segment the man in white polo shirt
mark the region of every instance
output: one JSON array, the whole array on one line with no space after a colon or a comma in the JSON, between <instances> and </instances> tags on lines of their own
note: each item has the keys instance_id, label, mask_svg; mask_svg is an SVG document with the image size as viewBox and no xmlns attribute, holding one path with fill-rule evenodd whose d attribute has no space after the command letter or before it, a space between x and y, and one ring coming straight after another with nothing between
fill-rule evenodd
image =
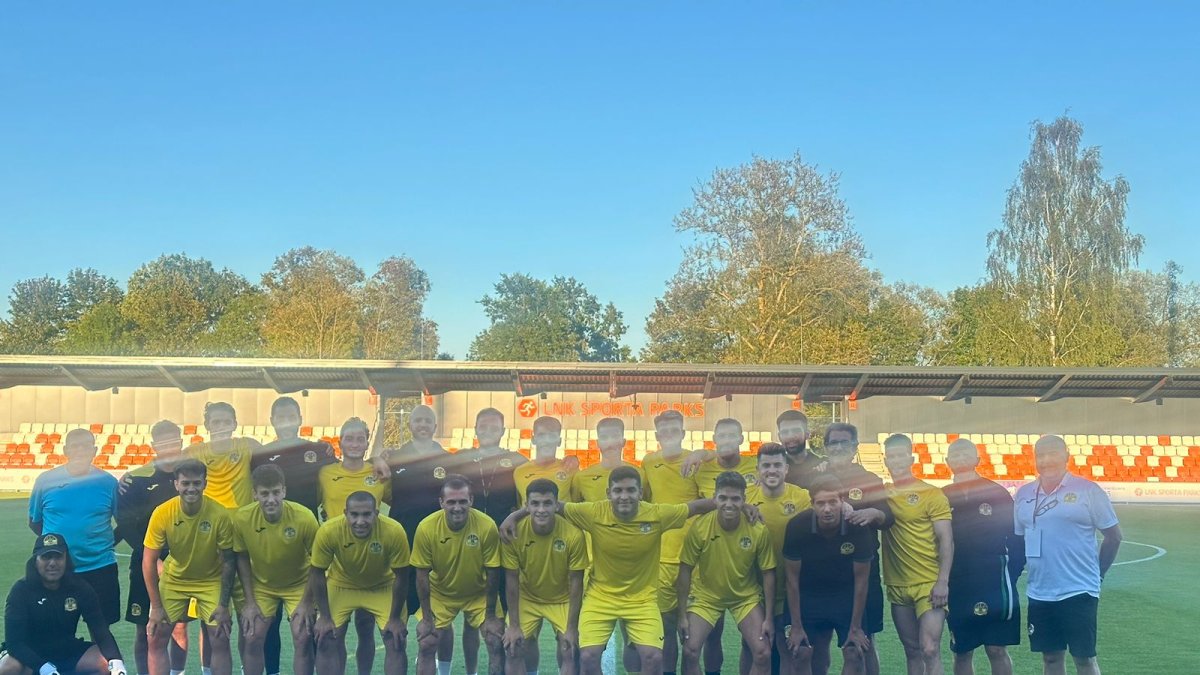
<instances>
[{"instance_id":1,"label":"man in white polo shirt","mask_svg":"<svg viewBox=\"0 0 1200 675\"><path fill-rule=\"evenodd\" d=\"M1044 674L1065 674L1065 653L1069 649L1079 675L1100 675L1096 657L1097 609L1102 579L1115 559L1122 539L1117 517L1106 493L1095 482L1067 473L1069 454L1065 441L1059 436L1044 436L1034 445L1038 479L1021 487L1015 495L1015 534L1025 537L1028 574L1028 629L1032 651L1043 653ZM1095 535L1098 529L1104 540L1097 551Z\"/></svg>"}]
</instances>

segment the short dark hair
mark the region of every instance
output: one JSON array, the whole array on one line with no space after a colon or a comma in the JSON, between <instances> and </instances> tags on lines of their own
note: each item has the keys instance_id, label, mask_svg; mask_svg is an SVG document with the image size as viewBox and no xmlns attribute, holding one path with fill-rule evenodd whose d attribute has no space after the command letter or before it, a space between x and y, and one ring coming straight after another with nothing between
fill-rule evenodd
<instances>
[{"instance_id":1,"label":"short dark hair","mask_svg":"<svg viewBox=\"0 0 1200 675\"><path fill-rule=\"evenodd\" d=\"M347 511L348 509L348 505L352 502L370 502L373 506L377 506L377 501L374 495L368 491L358 490L348 495L346 499Z\"/></svg>"},{"instance_id":2,"label":"short dark hair","mask_svg":"<svg viewBox=\"0 0 1200 675\"><path fill-rule=\"evenodd\" d=\"M155 423L151 428L150 433L152 438L172 434L183 434L179 425L169 420L163 419Z\"/></svg>"},{"instance_id":3,"label":"short dark hair","mask_svg":"<svg viewBox=\"0 0 1200 675\"><path fill-rule=\"evenodd\" d=\"M498 417L502 425L505 423L505 417L501 411L493 407L488 407L478 411L475 418L475 422L477 425L480 419L486 416L493 416Z\"/></svg>"},{"instance_id":4,"label":"short dark hair","mask_svg":"<svg viewBox=\"0 0 1200 675\"><path fill-rule=\"evenodd\" d=\"M370 429L365 421L358 417L354 416L349 418L343 424L340 433L344 436L348 430L355 428L360 428L370 436Z\"/></svg>"},{"instance_id":5,"label":"short dark hair","mask_svg":"<svg viewBox=\"0 0 1200 675\"><path fill-rule=\"evenodd\" d=\"M812 480L808 488L809 495L815 498L818 492L835 492L841 499L844 494L844 486L837 476L828 473L824 473L817 476Z\"/></svg>"},{"instance_id":6,"label":"short dark hair","mask_svg":"<svg viewBox=\"0 0 1200 675\"><path fill-rule=\"evenodd\" d=\"M541 416L534 420L532 427L535 434L541 428L549 428L555 431L562 431L562 424L560 420L549 416Z\"/></svg>"},{"instance_id":7,"label":"short dark hair","mask_svg":"<svg viewBox=\"0 0 1200 675\"><path fill-rule=\"evenodd\" d=\"M793 409L787 409L780 413L776 420L776 427L787 421L799 421L803 423L807 429L808 425L808 419L805 413L799 410Z\"/></svg>"},{"instance_id":8,"label":"short dark hair","mask_svg":"<svg viewBox=\"0 0 1200 675\"><path fill-rule=\"evenodd\" d=\"M858 431L856 426L852 424L843 422L835 422L827 426L824 432L823 439L825 445L829 445L829 439L832 432L844 432L849 433L852 442L858 444Z\"/></svg>"},{"instance_id":9,"label":"short dark hair","mask_svg":"<svg viewBox=\"0 0 1200 675\"><path fill-rule=\"evenodd\" d=\"M281 396L273 401L270 412L270 416L273 417L277 414L280 408L290 405L294 407L298 416L302 414L300 403L293 398L285 396Z\"/></svg>"},{"instance_id":10,"label":"short dark hair","mask_svg":"<svg viewBox=\"0 0 1200 675\"><path fill-rule=\"evenodd\" d=\"M612 487L616 482L631 479L635 480L640 490L642 486L642 480L641 475L633 466L621 466L614 469L609 475L608 486Z\"/></svg>"},{"instance_id":11,"label":"short dark hair","mask_svg":"<svg viewBox=\"0 0 1200 675\"><path fill-rule=\"evenodd\" d=\"M254 488L265 487L286 486L285 474L277 465L268 463L260 466L254 469L251 474L252 484Z\"/></svg>"},{"instance_id":12,"label":"short dark hair","mask_svg":"<svg viewBox=\"0 0 1200 675\"><path fill-rule=\"evenodd\" d=\"M195 477L207 478L207 466L201 461L194 459L185 459L175 466L174 477L177 479L184 475Z\"/></svg>"},{"instance_id":13,"label":"short dark hair","mask_svg":"<svg viewBox=\"0 0 1200 675\"><path fill-rule=\"evenodd\" d=\"M747 485L745 478L739 473L735 471L725 471L716 478L714 491L726 487L734 488L741 492L745 492Z\"/></svg>"},{"instance_id":14,"label":"short dark hair","mask_svg":"<svg viewBox=\"0 0 1200 675\"><path fill-rule=\"evenodd\" d=\"M672 409L668 409L656 415L653 421L654 426L656 427L663 423L677 421L682 425L684 422L684 417L680 411Z\"/></svg>"},{"instance_id":15,"label":"short dark hair","mask_svg":"<svg viewBox=\"0 0 1200 675\"><path fill-rule=\"evenodd\" d=\"M448 474L443 482L440 494L444 496L446 489L456 490L466 488L469 493L473 495L473 487L470 481L466 476L459 474Z\"/></svg>"},{"instance_id":16,"label":"short dark hair","mask_svg":"<svg viewBox=\"0 0 1200 675\"><path fill-rule=\"evenodd\" d=\"M548 493L553 495L556 500L559 498L559 486L554 482L545 478L538 478L531 482L527 487L525 496L527 501L533 493L538 493L544 494Z\"/></svg>"},{"instance_id":17,"label":"short dark hair","mask_svg":"<svg viewBox=\"0 0 1200 675\"><path fill-rule=\"evenodd\" d=\"M786 456L786 450L782 444L774 442L765 442L760 445L757 453L757 457L760 461L763 457L776 456Z\"/></svg>"},{"instance_id":18,"label":"short dark hair","mask_svg":"<svg viewBox=\"0 0 1200 675\"><path fill-rule=\"evenodd\" d=\"M230 403L222 401L213 401L205 404L203 414L203 419L206 426L209 422L212 414L219 411L226 411L237 421L236 411Z\"/></svg>"},{"instance_id":19,"label":"short dark hair","mask_svg":"<svg viewBox=\"0 0 1200 675\"><path fill-rule=\"evenodd\" d=\"M887 446L901 444L907 445L910 451L913 449L913 444L911 439L906 435L900 433L896 433L887 437L883 443L883 447L886 453Z\"/></svg>"},{"instance_id":20,"label":"short dark hair","mask_svg":"<svg viewBox=\"0 0 1200 675\"><path fill-rule=\"evenodd\" d=\"M600 420L599 421L596 426L597 432L603 428L609 426L614 426L619 427L622 432L624 432L625 426L622 419L615 417L607 417Z\"/></svg>"},{"instance_id":21,"label":"short dark hair","mask_svg":"<svg viewBox=\"0 0 1200 675\"><path fill-rule=\"evenodd\" d=\"M743 432L743 427L739 420L732 418L723 418L718 420L714 426L714 434L722 425L734 425L737 427L739 434Z\"/></svg>"}]
</instances>

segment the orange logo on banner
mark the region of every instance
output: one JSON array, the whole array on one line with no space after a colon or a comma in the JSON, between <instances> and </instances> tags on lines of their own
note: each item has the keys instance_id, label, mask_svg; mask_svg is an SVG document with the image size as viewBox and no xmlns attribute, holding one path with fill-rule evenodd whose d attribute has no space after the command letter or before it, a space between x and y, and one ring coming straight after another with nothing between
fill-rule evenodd
<instances>
[{"instance_id":1,"label":"orange logo on banner","mask_svg":"<svg viewBox=\"0 0 1200 675\"><path fill-rule=\"evenodd\" d=\"M538 404L534 399L526 398L519 401L517 408L519 415L524 418L530 418L536 416L538 411Z\"/></svg>"}]
</instances>

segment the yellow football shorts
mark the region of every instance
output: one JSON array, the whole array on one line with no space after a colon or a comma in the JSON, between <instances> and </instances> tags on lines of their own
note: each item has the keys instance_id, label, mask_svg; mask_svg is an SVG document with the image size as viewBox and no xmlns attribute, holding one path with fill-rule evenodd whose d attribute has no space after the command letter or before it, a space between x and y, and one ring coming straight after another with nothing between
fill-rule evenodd
<instances>
[{"instance_id":1,"label":"yellow football shorts","mask_svg":"<svg viewBox=\"0 0 1200 675\"><path fill-rule=\"evenodd\" d=\"M580 621L580 648L602 646L607 644L618 621L623 622L630 644L662 648L664 635L661 613L653 597L633 598L617 598L593 591L588 591L583 598Z\"/></svg>"},{"instance_id":2,"label":"yellow football shorts","mask_svg":"<svg viewBox=\"0 0 1200 675\"><path fill-rule=\"evenodd\" d=\"M740 624L754 609L762 604L761 600L756 598L751 600L738 599L732 602L721 601L705 596L689 596L687 610L689 614L694 614L705 621L711 626L715 626L723 615L725 611L729 611L735 619L735 623Z\"/></svg>"},{"instance_id":3,"label":"yellow football shorts","mask_svg":"<svg viewBox=\"0 0 1200 675\"><path fill-rule=\"evenodd\" d=\"M679 570L679 563L659 562L659 582L657 594L657 605L661 614L674 613L678 608L678 599L676 586Z\"/></svg>"},{"instance_id":4,"label":"yellow football shorts","mask_svg":"<svg viewBox=\"0 0 1200 675\"><path fill-rule=\"evenodd\" d=\"M378 629L383 630L391 615L392 606L393 584L390 582L370 589L359 589L347 588L329 584L327 588L331 615L334 625L339 628L347 624L354 611L358 609L366 610L374 616Z\"/></svg>"},{"instance_id":5,"label":"yellow football shorts","mask_svg":"<svg viewBox=\"0 0 1200 675\"><path fill-rule=\"evenodd\" d=\"M430 603L434 618L435 628L444 628L450 625L459 613L464 614L464 621L473 628L479 628L485 620L486 606L486 599L484 595L463 599L445 597L430 590ZM495 611L499 611L498 605Z\"/></svg>"},{"instance_id":6,"label":"yellow football shorts","mask_svg":"<svg viewBox=\"0 0 1200 675\"><path fill-rule=\"evenodd\" d=\"M566 631L569 613L569 602L549 604L536 602L523 597L520 600L520 624L524 635L527 639L531 639L539 633L544 619L550 623L556 634L561 634Z\"/></svg>"},{"instance_id":7,"label":"yellow football shorts","mask_svg":"<svg viewBox=\"0 0 1200 675\"><path fill-rule=\"evenodd\" d=\"M886 586L887 598L892 605L908 607L913 607L918 617L933 608L930 596L935 585L934 581L920 584L904 586Z\"/></svg>"},{"instance_id":8,"label":"yellow football shorts","mask_svg":"<svg viewBox=\"0 0 1200 675\"><path fill-rule=\"evenodd\" d=\"M220 591L220 581L216 580L209 584L189 584L169 583L164 576L159 583L159 590L165 612L169 622L174 623L197 618L207 625L216 625L210 618L218 605Z\"/></svg>"},{"instance_id":9,"label":"yellow football shorts","mask_svg":"<svg viewBox=\"0 0 1200 675\"><path fill-rule=\"evenodd\" d=\"M289 589L277 589L268 587L257 583L254 587L255 600L263 616L267 618L273 618L276 614L278 605L282 601L287 616L291 616L301 602L306 589L306 584L299 584ZM333 601L330 597L331 606Z\"/></svg>"}]
</instances>

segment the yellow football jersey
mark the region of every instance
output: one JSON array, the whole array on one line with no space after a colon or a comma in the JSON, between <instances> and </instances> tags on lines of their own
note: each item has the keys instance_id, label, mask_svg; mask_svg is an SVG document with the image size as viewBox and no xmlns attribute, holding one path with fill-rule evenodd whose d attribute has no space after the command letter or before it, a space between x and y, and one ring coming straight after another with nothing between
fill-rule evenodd
<instances>
[{"instance_id":1,"label":"yellow football jersey","mask_svg":"<svg viewBox=\"0 0 1200 675\"><path fill-rule=\"evenodd\" d=\"M344 515L330 519L319 527L313 546L311 561L312 566L327 570L327 580L336 586L367 591L393 582L395 575L393 570L409 565L410 549L404 527L390 518L378 516L369 537L361 538L355 537Z\"/></svg>"},{"instance_id":2,"label":"yellow football jersey","mask_svg":"<svg viewBox=\"0 0 1200 675\"><path fill-rule=\"evenodd\" d=\"M518 495L519 505L524 507L526 499L526 492L529 484L535 480L543 478L553 482L559 487L559 501L568 501L571 496L571 484L575 471L568 470L563 460L556 459L546 464L542 464L535 460L521 465L514 470L514 479Z\"/></svg>"},{"instance_id":3,"label":"yellow football jersey","mask_svg":"<svg viewBox=\"0 0 1200 675\"><path fill-rule=\"evenodd\" d=\"M613 469L597 463L575 474L572 480L570 501L577 502L598 502L607 500L608 479ZM644 491L646 484L646 477L643 468L623 461L621 466L629 466L635 468L641 477ZM559 501L567 501L565 498Z\"/></svg>"},{"instance_id":4,"label":"yellow football jersey","mask_svg":"<svg viewBox=\"0 0 1200 675\"><path fill-rule=\"evenodd\" d=\"M291 588L306 582L310 564L310 557L318 526L315 516L301 505L284 500L280 518L275 524L268 521L257 503L248 504L233 512L233 550L240 553L245 551L249 556L255 584L276 589Z\"/></svg>"},{"instance_id":5,"label":"yellow football jersey","mask_svg":"<svg viewBox=\"0 0 1200 675\"><path fill-rule=\"evenodd\" d=\"M694 476L684 477L681 473L681 465L688 453L684 452L673 458L667 459L660 450L646 455L643 460L642 466L649 488L649 500L655 503L678 504L686 504L699 498L699 490ZM685 524L682 528L670 530L663 534L661 548L660 562L678 563L680 551L689 526Z\"/></svg>"},{"instance_id":6,"label":"yellow football jersey","mask_svg":"<svg viewBox=\"0 0 1200 675\"><path fill-rule=\"evenodd\" d=\"M567 602L569 598L569 572L586 570L589 562L582 532L563 518L556 516L553 530L544 536L534 532L532 518L525 518L518 525L516 538L511 542L502 545L501 555L503 567L519 571L521 597L540 604L554 604Z\"/></svg>"},{"instance_id":7,"label":"yellow football jersey","mask_svg":"<svg viewBox=\"0 0 1200 675\"><path fill-rule=\"evenodd\" d=\"M934 521L951 519L951 510L947 499L941 490L923 481L918 481L913 487L899 488L893 485L888 485L888 501L895 519L894 526L883 530L882 566L884 584L891 586L908 586L936 582L938 575L937 546L933 528Z\"/></svg>"},{"instance_id":8,"label":"yellow football jersey","mask_svg":"<svg viewBox=\"0 0 1200 675\"><path fill-rule=\"evenodd\" d=\"M458 531L451 530L446 521L445 512L440 510L425 518L415 531L411 566L430 570L430 590L450 599L467 599L479 597L486 593L486 568L497 568L501 567L499 534L495 522L481 511L471 509L467 523Z\"/></svg>"},{"instance_id":9,"label":"yellow football jersey","mask_svg":"<svg viewBox=\"0 0 1200 675\"><path fill-rule=\"evenodd\" d=\"M785 482L783 495L771 498L764 495L760 486L756 485L747 489L746 502L759 508L769 535L777 563L783 560L782 552L787 523L797 514L811 507L811 499L807 490ZM776 583L776 608L781 610L786 596L786 586L782 583Z\"/></svg>"},{"instance_id":10,"label":"yellow football jersey","mask_svg":"<svg viewBox=\"0 0 1200 675\"><path fill-rule=\"evenodd\" d=\"M712 498L715 492L715 484L718 476L727 471L734 471L742 475L745 479L748 487L757 484L757 457L739 455L739 461L736 467L729 469L722 466L716 458L703 463L694 476L701 496L705 498Z\"/></svg>"},{"instance_id":11,"label":"yellow football jersey","mask_svg":"<svg viewBox=\"0 0 1200 675\"><path fill-rule=\"evenodd\" d=\"M389 480L378 481L374 474L374 468L369 462L357 471L348 471L340 462L322 466L318 475L322 504L327 520L344 514L346 498L354 492L363 491L370 493L375 497L378 509L383 510L382 503L391 503L391 485Z\"/></svg>"},{"instance_id":12,"label":"yellow football jersey","mask_svg":"<svg viewBox=\"0 0 1200 675\"><path fill-rule=\"evenodd\" d=\"M190 516L184 513L180 497L175 497L160 505L152 513L143 543L145 547L160 550L166 548L170 552L163 566L162 578L170 583L185 585L189 582L219 582L222 565L222 550L232 549L234 543L229 511L216 501L204 496L199 512Z\"/></svg>"},{"instance_id":13,"label":"yellow football jersey","mask_svg":"<svg viewBox=\"0 0 1200 675\"><path fill-rule=\"evenodd\" d=\"M686 522L689 510L687 505L641 503L637 514L629 522L616 518L609 500L604 501L566 504L564 514L568 521L591 535L593 559L588 592L596 591L633 601L656 602L662 536L664 532L681 527Z\"/></svg>"},{"instance_id":14,"label":"yellow football jersey","mask_svg":"<svg viewBox=\"0 0 1200 675\"><path fill-rule=\"evenodd\" d=\"M761 572L776 569L776 557L767 528L762 523L751 525L743 516L734 530L728 531L721 527L716 511L697 518L686 537L679 561L694 567L690 595L720 603L737 604L762 598Z\"/></svg>"},{"instance_id":15,"label":"yellow football jersey","mask_svg":"<svg viewBox=\"0 0 1200 675\"><path fill-rule=\"evenodd\" d=\"M227 508L234 509L253 502L251 479L251 462L254 449L258 447L257 442L246 438L232 438L228 452L217 452L213 450L211 443L201 443L187 448L186 455L205 464L207 468L207 483L204 496L211 498Z\"/></svg>"}]
</instances>

